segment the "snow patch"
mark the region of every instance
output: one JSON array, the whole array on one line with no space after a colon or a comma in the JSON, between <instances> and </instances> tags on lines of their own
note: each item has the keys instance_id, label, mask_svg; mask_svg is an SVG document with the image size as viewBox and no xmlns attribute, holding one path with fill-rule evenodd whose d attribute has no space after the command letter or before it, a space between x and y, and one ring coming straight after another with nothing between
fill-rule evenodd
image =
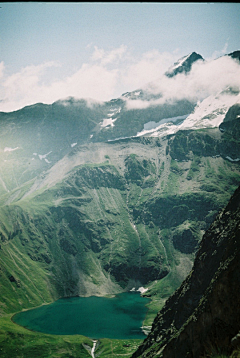
<instances>
[{"instance_id":1,"label":"snow patch","mask_svg":"<svg viewBox=\"0 0 240 358\"><path fill-rule=\"evenodd\" d=\"M5 147L4 150L4 152L11 152L16 150L20 148L18 147L13 148L9 147Z\"/></svg>"},{"instance_id":2,"label":"snow patch","mask_svg":"<svg viewBox=\"0 0 240 358\"><path fill-rule=\"evenodd\" d=\"M108 139L108 142L111 142L121 140L132 138L135 138L137 136L131 136L127 137L120 137L113 139Z\"/></svg>"},{"instance_id":3,"label":"snow patch","mask_svg":"<svg viewBox=\"0 0 240 358\"><path fill-rule=\"evenodd\" d=\"M229 108L240 100L239 94L238 96L222 94L215 96L210 96L205 99L201 102L197 104L193 113L187 117L187 119L180 125L179 129L188 129L207 128L205 127L211 128L218 127L222 123L227 112Z\"/></svg>"},{"instance_id":4,"label":"snow patch","mask_svg":"<svg viewBox=\"0 0 240 358\"><path fill-rule=\"evenodd\" d=\"M137 291L141 293L142 294L148 291L148 288L140 287L140 289L139 287Z\"/></svg>"},{"instance_id":5,"label":"snow patch","mask_svg":"<svg viewBox=\"0 0 240 358\"><path fill-rule=\"evenodd\" d=\"M130 291L131 292L140 292L142 294L148 291L148 288L145 289L144 287L140 287L136 290L137 289L133 287Z\"/></svg>"},{"instance_id":6,"label":"snow patch","mask_svg":"<svg viewBox=\"0 0 240 358\"><path fill-rule=\"evenodd\" d=\"M112 117L117 114L120 113L121 109L121 107L119 108L110 109L110 112L113 112L106 115L109 117Z\"/></svg>"},{"instance_id":7,"label":"snow patch","mask_svg":"<svg viewBox=\"0 0 240 358\"><path fill-rule=\"evenodd\" d=\"M110 118L106 118L104 119L103 120L103 121L101 125L102 128L109 126L113 127L114 126L114 122L118 119L116 118L114 119Z\"/></svg>"},{"instance_id":8,"label":"snow patch","mask_svg":"<svg viewBox=\"0 0 240 358\"><path fill-rule=\"evenodd\" d=\"M44 155L40 155L40 153L38 156L40 160L44 159L46 162L46 157L53 151L48 152L48 153ZM49 161L49 163L50 163L50 162Z\"/></svg>"},{"instance_id":9,"label":"snow patch","mask_svg":"<svg viewBox=\"0 0 240 358\"><path fill-rule=\"evenodd\" d=\"M191 54L187 55L178 60L175 64L174 62L174 65L169 68L168 72L170 72L180 67L187 59Z\"/></svg>"},{"instance_id":10,"label":"snow patch","mask_svg":"<svg viewBox=\"0 0 240 358\"><path fill-rule=\"evenodd\" d=\"M228 95L220 92L217 96L210 96L205 99L202 102L198 102L193 112L184 119L183 122L177 125L174 121L170 122L170 118L168 122L159 124L160 122L156 123L157 126L155 128L149 129L150 127L155 125L154 122L150 122L146 123L146 126L143 131L137 133L137 136L147 135L151 137L162 137L167 135L176 133L179 130L195 129L210 128L214 128L218 127L222 123L229 108L233 105L240 102L240 95Z\"/></svg>"},{"instance_id":11,"label":"snow patch","mask_svg":"<svg viewBox=\"0 0 240 358\"><path fill-rule=\"evenodd\" d=\"M233 162L237 162L240 161L240 158L232 159L231 157L227 156L226 155L226 159L227 159Z\"/></svg>"},{"instance_id":12,"label":"snow patch","mask_svg":"<svg viewBox=\"0 0 240 358\"><path fill-rule=\"evenodd\" d=\"M155 121L151 121L144 124L144 130L151 130L156 128L160 126L160 124L163 124L169 122L176 122L178 120L183 120L187 118L190 114L186 114L186 115L179 116L167 118L165 118L156 123Z\"/></svg>"},{"instance_id":13,"label":"snow patch","mask_svg":"<svg viewBox=\"0 0 240 358\"><path fill-rule=\"evenodd\" d=\"M76 143L72 143L71 146L72 148L78 144Z\"/></svg>"},{"instance_id":14,"label":"snow patch","mask_svg":"<svg viewBox=\"0 0 240 358\"><path fill-rule=\"evenodd\" d=\"M173 134L178 130L179 126L174 124L171 122L162 124L150 130L144 130L138 133L137 132L137 137L141 136L148 135L151 137L159 137L171 134Z\"/></svg>"}]
</instances>

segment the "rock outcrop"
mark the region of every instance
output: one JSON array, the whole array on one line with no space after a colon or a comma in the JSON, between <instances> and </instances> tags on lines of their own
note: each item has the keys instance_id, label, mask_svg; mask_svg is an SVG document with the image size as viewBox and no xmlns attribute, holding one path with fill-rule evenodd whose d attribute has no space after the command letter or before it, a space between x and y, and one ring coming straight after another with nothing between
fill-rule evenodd
<instances>
[{"instance_id":1,"label":"rock outcrop","mask_svg":"<svg viewBox=\"0 0 240 358\"><path fill-rule=\"evenodd\" d=\"M220 213L204 235L195 259L193 269L176 292L167 300L165 305L155 318L151 332L131 358L148 357L181 358L190 357L195 358L207 356L216 353L230 354L240 346L239 336L240 326L240 186L235 192L226 208Z\"/></svg>"},{"instance_id":2,"label":"rock outcrop","mask_svg":"<svg viewBox=\"0 0 240 358\"><path fill-rule=\"evenodd\" d=\"M172 77L173 77L180 73L184 73L186 74L190 72L192 68L193 63L200 60L203 61L204 61L203 57L195 52L193 52L187 56L184 57L174 64L173 68L166 72L166 76L171 78Z\"/></svg>"},{"instance_id":3,"label":"rock outcrop","mask_svg":"<svg viewBox=\"0 0 240 358\"><path fill-rule=\"evenodd\" d=\"M240 104L238 103L229 108L228 112L227 112L223 122L220 124L219 128L221 132L224 132L232 136L233 138L238 139L240 134L239 126L240 118Z\"/></svg>"}]
</instances>

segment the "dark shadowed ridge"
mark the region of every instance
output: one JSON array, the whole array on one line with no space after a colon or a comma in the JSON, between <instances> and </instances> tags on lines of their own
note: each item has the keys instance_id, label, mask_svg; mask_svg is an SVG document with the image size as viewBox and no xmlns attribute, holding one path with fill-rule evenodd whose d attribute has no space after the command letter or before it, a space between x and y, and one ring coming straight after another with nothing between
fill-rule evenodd
<instances>
[{"instance_id":1,"label":"dark shadowed ridge","mask_svg":"<svg viewBox=\"0 0 240 358\"><path fill-rule=\"evenodd\" d=\"M194 63L199 60L204 61L203 57L195 52L193 52L189 55L184 57L176 62L173 67L168 70L165 74L168 77L173 77L180 73L182 73L186 74L190 72L193 64Z\"/></svg>"},{"instance_id":2,"label":"dark shadowed ridge","mask_svg":"<svg viewBox=\"0 0 240 358\"><path fill-rule=\"evenodd\" d=\"M231 57L234 59L238 59L236 60L240 61L240 50L238 50L233 52L229 54L227 55Z\"/></svg>"},{"instance_id":3,"label":"dark shadowed ridge","mask_svg":"<svg viewBox=\"0 0 240 358\"><path fill-rule=\"evenodd\" d=\"M216 352L230 354L240 346L240 338L238 334L240 329L240 228L240 186L235 192L226 208L222 211L204 235L194 263L193 269L177 291L167 300L165 305L154 320L151 332L132 357L161 357L168 358L190 357L194 358L203 357Z\"/></svg>"}]
</instances>

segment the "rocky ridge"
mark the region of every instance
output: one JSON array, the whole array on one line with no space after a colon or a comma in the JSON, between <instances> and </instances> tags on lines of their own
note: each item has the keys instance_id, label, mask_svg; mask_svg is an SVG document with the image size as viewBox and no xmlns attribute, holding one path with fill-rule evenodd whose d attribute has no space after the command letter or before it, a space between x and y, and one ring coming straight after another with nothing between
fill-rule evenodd
<instances>
[{"instance_id":1,"label":"rocky ridge","mask_svg":"<svg viewBox=\"0 0 240 358\"><path fill-rule=\"evenodd\" d=\"M137 351L132 357L165 357L189 357L196 358L218 353L230 354L236 349L240 347L239 333L240 329L240 284L240 242L239 238L240 228L240 187L239 187L224 210L220 213L204 235L195 259L193 268L178 290L167 300L165 305L154 320L151 332Z\"/></svg>"},{"instance_id":2,"label":"rocky ridge","mask_svg":"<svg viewBox=\"0 0 240 358\"><path fill-rule=\"evenodd\" d=\"M182 58L177 62L173 65L173 67L169 69L166 73L166 76L171 78L172 77L173 77L180 73L184 73L186 74L190 72L193 64L194 63L199 60L204 61L203 57L195 52L192 52L192 53Z\"/></svg>"}]
</instances>

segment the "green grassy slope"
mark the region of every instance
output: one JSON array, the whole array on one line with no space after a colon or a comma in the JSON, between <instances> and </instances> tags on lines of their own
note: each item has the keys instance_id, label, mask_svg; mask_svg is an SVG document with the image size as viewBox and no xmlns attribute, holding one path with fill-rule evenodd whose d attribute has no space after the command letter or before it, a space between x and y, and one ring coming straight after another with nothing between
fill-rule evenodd
<instances>
[{"instance_id":1,"label":"green grassy slope","mask_svg":"<svg viewBox=\"0 0 240 358\"><path fill-rule=\"evenodd\" d=\"M216 155L211 150L208 154L205 143L203 153L193 153L193 138L188 152L184 151L181 158L175 158L176 146L171 137L160 140L147 138L111 143L95 144L79 147L35 181L30 181L12 192L1 196L0 221L0 282L1 294L0 311L3 315L50 302L60 297L79 295L106 295L141 286L149 287L146 293L151 299L148 312L144 325L150 326L158 310L181 283L191 269L195 251L204 232L220 209L226 204L240 180L239 165ZM104 351L114 343L104 343ZM21 336L15 335L16 342L21 340ZM7 329L10 333L14 328L9 326ZM2 326L3 338L6 326Z\"/></svg>"}]
</instances>

